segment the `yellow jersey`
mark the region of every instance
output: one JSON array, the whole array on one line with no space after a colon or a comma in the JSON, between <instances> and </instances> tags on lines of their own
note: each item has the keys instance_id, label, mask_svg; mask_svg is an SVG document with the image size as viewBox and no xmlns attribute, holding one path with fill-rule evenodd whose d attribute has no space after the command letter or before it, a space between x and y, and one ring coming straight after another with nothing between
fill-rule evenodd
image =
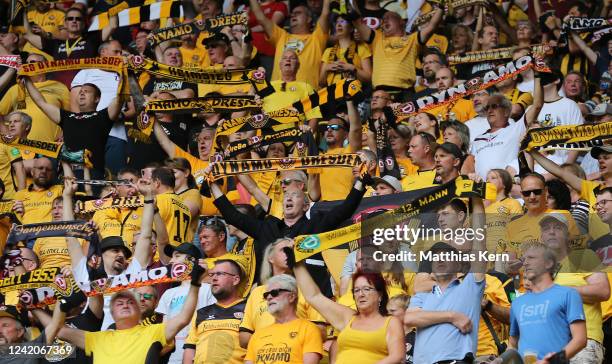
<instances>
[{"instance_id":1,"label":"yellow jersey","mask_svg":"<svg viewBox=\"0 0 612 364\"><path fill-rule=\"evenodd\" d=\"M440 120L448 120L452 118L453 114L456 120L464 123L469 120L477 116L477 114L474 109L472 101L463 98L458 100L454 103L450 103L445 105L438 106L428 111L428 112L435 116Z\"/></svg>"},{"instance_id":2,"label":"yellow jersey","mask_svg":"<svg viewBox=\"0 0 612 364\"><path fill-rule=\"evenodd\" d=\"M28 135L29 139L48 141L56 141L62 134L61 128L55 123L40 109L36 105L27 92L22 93L18 85L13 85L6 93L0 102L0 114L5 115L12 111L22 111L31 116L33 121L31 129ZM33 83L40 92L48 103L66 110L70 110L70 93L67 87L60 82L52 80ZM19 99L25 99L25 104L20 103Z\"/></svg>"},{"instance_id":3,"label":"yellow jersey","mask_svg":"<svg viewBox=\"0 0 612 364\"><path fill-rule=\"evenodd\" d=\"M374 38L371 45L373 57L373 63L372 86L375 88L379 86L388 86L405 89L411 88L414 84L416 79L416 61L420 46L418 38L418 32L411 33L410 35L389 37L385 37L380 30L376 30Z\"/></svg>"},{"instance_id":4,"label":"yellow jersey","mask_svg":"<svg viewBox=\"0 0 612 364\"><path fill-rule=\"evenodd\" d=\"M31 184L28 188L16 192L14 200L19 200L23 202L24 208L24 214L20 218L22 224L29 224L47 222L51 222L52 220L51 212L52 208L52 202L57 198L62 196L63 186L57 185L53 185L48 189L40 191L34 191Z\"/></svg>"},{"instance_id":5,"label":"yellow jersey","mask_svg":"<svg viewBox=\"0 0 612 364\"><path fill-rule=\"evenodd\" d=\"M372 57L372 55L368 46L362 43L355 43L354 40L348 48L342 48L338 45L334 45L333 47L328 47L324 52L322 58L322 63L331 63L339 61L354 65L358 68L362 68L362 60ZM328 86L347 78L343 72L329 72L326 80Z\"/></svg>"},{"instance_id":6,"label":"yellow jersey","mask_svg":"<svg viewBox=\"0 0 612 364\"><path fill-rule=\"evenodd\" d=\"M35 241L33 248L34 253L39 257L39 268L43 268L58 267L71 266L71 259L67 245L66 237L48 237L46 238L40 238ZM84 240L78 239L79 243L83 246Z\"/></svg>"},{"instance_id":7,"label":"yellow jersey","mask_svg":"<svg viewBox=\"0 0 612 364\"><path fill-rule=\"evenodd\" d=\"M183 68L188 69L201 69L207 67L210 63L209 59L208 54L205 49L197 47L190 49L183 46L179 48L183 61Z\"/></svg>"},{"instance_id":8,"label":"yellow jersey","mask_svg":"<svg viewBox=\"0 0 612 364\"><path fill-rule=\"evenodd\" d=\"M400 181L404 192L416 190L431 187L434 185L434 181L436 174L435 168L431 170L417 171L416 170L416 174L408 175Z\"/></svg>"},{"instance_id":9,"label":"yellow jersey","mask_svg":"<svg viewBox=\"0 0 612 364\"><path fill-rule=\"evenodd\" d=\"M310 34L293 34L289 33L282 28L274 24L273 33L269 40L276 48L274 60L274 66L271 80L281 80L281 75L279 65L282 55L285 50L294 50L299 58L300 67L296 76L296 80L308 83L314 88L318 88L319 82L319 71L321 59L327 42L328 36L317 23L314 32Z\"/></svg>"},{"instance_id":10,"label":"yellow jersey","mask_svg":"<svg viewBox=\"0 0 612 364\"><path fill-rule=\"evenodd\" d=\"M123 209L106 209L95 212L92 219L98 227L102 239L109 236L121 236L129 249L133 251L134 249L134 234L140 231L142 216L142 207L132 209L127 208Z\"/></svg>"},{"instance_id":11,"label":"yellow jersey","mask_svg":"<svg viewBox=\"0 0 612 364\"><path fill-rule=\"evenodd\" d=\"M589 234L593 240L600 238L600 237L610 233L610 229L607 224L603 223L592 206L595 204L596 200L595 193L594 194L595 189L603 187L602 183L595 181L582 180L581 187L581 198L587 201L591 207L591 210L589 214Z\"/></svg>"},{"instance_id":12,"label":"yellow jersey","mask_svg":"<svg viewBox=\"0 0 612 364\"><path fill-rule=\"evenodd\" d=\"M177 246L184 242L191 242L193 239L193 232L190 231L191 217L189 208L183 203L182 198L173 192L167 192L156 195L156 205L159 209L159 213L165 225L171 245Z\"/></svg>"},{"instance_id":13,"label":"yellow jersey","mask_svg":"<svg viewBox=\"0 0 612 364\"><path fill-rule=\"evenodd\" d=\"M166 346L165 327L165 323L146 326L138 325L130 329L122 330L113 330L90 332L85 330L85 353L89 356L93 356L93 364L120 363L144 363L151 347L154 343L159 342L162 346Z\"/></svg>"},{"instance_id":14,"label":"yellow jersey","mask_svg":"<svg viewBox=\"0 0 612 364\"><path fill-rule=\"evenodd\" d=\"M513 217L521 215L523 213L523 209L519 201L513 198L507 197L502 200L494 202L485 208L486 220L486 247L488 252L497 252L505 237L507 224L510 222Z\"/></svg>"},{"instance_id":15,"label":"yellow jersey","mask_svg":"<svg viewBox=\"0 0 612 364\"><path fill-rule=\"evenodd\" d=\"M307 320L298 318L289 322L283 323L274 323L268 327L262 328L257 330L249 342L245 359L247 361L251 361L256 364L265 364L284 363L299 364L304 362L303 357L305 353L316 353L322 356L323 350L322 339L318 328L314 324Z\"/></svg>"},{"instance_id":16,"label":"yellow jersey","mask_svg":"<svg viewBox=\"0 0 612 364\"><path fill-rule=\"evenodd\" d=\"M27 17L28 21L36 24L46 32L56 35L60 32L60 28L63 26L65 14L61 11L56 9L51 9L46 12L42 13L34 9L27 12Z\"/></svg>"},{"instance_id":17,"label":"yellow jersey","mask_svg":"<svg viewBox=\"0 0 612 364\"><path fill-rule=\"evenodd\" d=\"M16 184L16 180L14 179L13 172L12 164L22 159L20 151L16 148L5 144L0 144L0 178L4 185L5 189L3 197L5 199L12 199L14 196L17 188Z\"/></svg>"},{"instance_id":18,"label":"yellow jersey","mask_svg":"<svg viewBox=\"0 0 612 364\"><path fill-rule=\"evenodd\" d=\"M321 195L321 200L323 201L344 200L352 188L354 179L351 168L322 168L320 175ZM329 149L321 155L332 154L347 154L351 153L351 147L349 146L344 147Z\"/></svg>"}]
</instances>

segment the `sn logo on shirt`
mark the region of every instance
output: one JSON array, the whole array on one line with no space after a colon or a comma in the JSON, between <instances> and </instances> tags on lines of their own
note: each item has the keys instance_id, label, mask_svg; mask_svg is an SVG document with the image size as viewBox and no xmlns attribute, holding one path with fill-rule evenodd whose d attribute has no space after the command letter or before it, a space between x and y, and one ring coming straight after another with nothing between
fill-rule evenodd
<instances>
[{"instance_id":1,"label":"sn logo on shirt","mask_svg":"<svg viewBox=\"0 0 612 364\"><path fill-rule=\"evenodd\" d=\"M543 303L538 304L526 305L522 306L519 315L519 322L526 324L542 323L546 322L550 300L547 300Z\"/></svg>"}]
</instances>

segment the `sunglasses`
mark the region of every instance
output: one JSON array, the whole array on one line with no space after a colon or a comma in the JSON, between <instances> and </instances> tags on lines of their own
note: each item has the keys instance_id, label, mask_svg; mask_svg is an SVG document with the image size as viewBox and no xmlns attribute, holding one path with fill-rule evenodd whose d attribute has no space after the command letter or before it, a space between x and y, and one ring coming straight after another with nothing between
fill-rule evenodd
<instances>
[{"instance_id":1,"label":"sunglasses","mask_svg":"<svg viewBox=\"0 0 612 364\"><path fill-rule=\"evenodd\" d=\"M524 197L528 197L531 196L532 192L535 196L539 196L543 193L543 189L536 189L532 190L529 190L521 191L521 193Z\"/></svg>"},{"instance_id":2,"label":"sunglasses","mask_svg":"<svg viewBox=\"0 0 612 364\"><path fill-rule=\"evenodd\" d=\"M263 298L266 299L270 296L274 298L278 297L282 292L291 292L290 290L284 289L274 289L263 293Z\"/></svg>"},{"instance_id":3,"label":"sunglasses","mask_svg":"<svg viewBox=\"0 0 612 364\"><path fill-rule=\"evenodd\" d=\"M208 277L211 278L217 277L228 276L236 276L238 275L226 272L218 271L220 272L212 272L207 274Z\"/></svg>"},{"instance_id":4,"label":"sunglasses","mask_svg":"<svg viewBox=\"0 0 612 364\"><path fill-rule=\"evenodd\" d=\"M339 131L337 130L343 129L345 128L340 125L335 124L333 125L328 125L326 126L326 130Z\"/></svg>"},{"instance_id":5,"label":"sunglasses","mask_svg":"<svg viewBox=\"0 0 612 364\"><path fill-rule=\"evenodd\" d=\"M138 293L139 299L144 300L142 299L149 301L147 300L152 300L153 298L153 294L145 293L143 294L139 294Z\"/></svg>"},{"instance_id":6,"label":"sunglasses","mask_svg":"<svg viewBox=\"0 0 612 364\"><path fill-rule=\"evenodd\" d=\"M502 105L500 104L494 103L492 104L488 104L484 106L484 110L487 111L491 109L492 110L494 110L502 107Z\"/></svg>"},{"instance_id":7,"label":"sunglasses","mask_svg":"<svg viewBox=\"0 0 612 364\"><path fill-rule=\"evenodd\" d=\"M66 21L81 21L82 19L82 17L66 17L66 19L65 17Z\"/></svg>"},{"instance_id":8,"label":"sunglasses","mask_svg":"<svg viewBox=\"0 0 612 364\"><path fill-rule=\"evenodd\" d=\"M288 186L293 182L299 182L299 180L295 179L286 178L281 180L280 183L283 186Z\"/></svg>"}]
</instances>

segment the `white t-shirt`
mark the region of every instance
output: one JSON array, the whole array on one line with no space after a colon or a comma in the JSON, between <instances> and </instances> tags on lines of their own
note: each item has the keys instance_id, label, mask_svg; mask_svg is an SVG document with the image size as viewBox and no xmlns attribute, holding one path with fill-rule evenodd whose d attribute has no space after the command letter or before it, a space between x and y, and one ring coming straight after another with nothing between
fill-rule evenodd
<instances>
[{"instance_id":1,"label":"white t-shirt","mask_svg":"<svg viewBox=\"0 0 612 364\"><path fill-rule=\"evenodd\" d=\"M161 297L155 311L165 315L164 320L171 319L179 314L190 289L190 284L185 285L181 284L180 286L166 290ZM180 330L175 337L175 350L171 355L169 359L169 364L182 364L183 350L183 344L189 333L190 324ZM209 305L216 303L216 300L212 294L211 289L209 284L203 284L199 291L198 300L196 310Z\"/></svg>"},{"instance_id":2,"label":"white t-shirt","mask_svg":"<svg viewBox=\"0 0 612 364\"><path fill-rule=\"evenodd\" d=\"M465 125L469 128L470 136L470 144L479 136L485 132L490 129L490 125L486 117L481 116L477 116L465 122Z\"/></svg>"},{"instance_id":3,"label":"white t-shirt","mask_svg":"<svg viewBox=\"0 0 612 364\"><path fill-rule=\"evenodd\" d=\"M518 171L518 160L517 158L520 147L520 142L527 130L523 121L511 123L507 126L492 133L488 131L478 136L473 142L471 148L471 153L475 158L475 171L481 178L486 179L487 174L490 170L495 168L504 169L509 165Z\"/></svg>"},{"instance_id":4,"label":"white t-shirt","mask_svg":"<svg viewBox=\"0 0 612 364\"><path fill-rule=\"evenodd\" d=\"M86 69L78 72L71 83L71 88L77 87L87 83L95 84L100 89L101 93L100 101L97 106L97 111L101 110L109 106L111 102L117 95L118 89L119 89L120 77L117 73L105 71L97 69ZM127 137L125 128L123 122L116 122L108 135L127 141Z\"/></svg>"},{"instance_id":5,"label":"white t-shirt","mask_svg":"<svg viewBox=\"0 0 612 364\"><path fill-rule=\"evenodd\" d=\"M519 83L518 82L517 89L521 92L527 92L532 94L533 96L535 86L535 82L533 78L532 80L528 81L523 81Z\"/></svg>"},{"instance_id":6,"label":"white t-shirt","mask_svg":"<svg viewBox=\"0 0 612 364\"><path fill-rule=\"evenodd\" d=\"M537 119L541 126L545 127L567 125L578 125L584 123L584 119L577 103L570 99L562 96L558 101L552 102L545 102L542 109L539 114ZM569 151L565 150L560 150L550 153L552 154L545 153L548 159L560 165L566 162ZM549 173L537 164L535 167L535 171L539 173Z\"/></svg>"},{"instance_id":7,"label":"white t-shirt","mask_svg":"<svg viewBox=\"0 0 612 364\"><path fill-rule=\"evenodd\" d=\"M76 267L73 268L73 275L82 291L90 291L90 278L87 269L85 256L79 262ZM112 295L104 295L104 318L101 329L106 330L114 321L111 315L110 308L110 302ZM137 259L132 259L132 260L126 269L122 274L132 274L140 272L143 269ZM115 277L115 275L109 275L108 278Z\"/></svg>"}]
</instances>

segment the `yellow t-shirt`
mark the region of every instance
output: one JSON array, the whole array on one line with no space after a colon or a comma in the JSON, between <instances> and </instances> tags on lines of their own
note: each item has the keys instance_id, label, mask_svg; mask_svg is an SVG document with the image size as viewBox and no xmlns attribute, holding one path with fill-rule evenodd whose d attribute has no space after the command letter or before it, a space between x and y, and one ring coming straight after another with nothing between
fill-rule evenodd
<instances>
[{"instance_id":1,"label":"yellow t-shirt","mask_svg":"<svg viewBox=\"0 0 612 364\"><path fill-rule=\"evenodd\" d=\"M262 294L266 291L266 287L264 284L253 289L250 294L247 301L243 319L240 325L240 331L244 331L253 333L258 331L273 324L275 320L273 316L267 311L267 303ZM302 294L298 291L297 317L318 323L324 323L325 319L311 306L306 302Z\"/></svg>"},{"instance_id":2,"label":"yellow t-shirt","mask_svg":"<svg viewBox=\"0 0 612 364\"><path fill-rule=\"evenodd\" d=\"M189 201L198 206L201 211L202 203L202 197L198 189L192 188L194 189L189 189L177 194L184 201ZM189 227L190 232L191 236L194 236L197 230L199 219L195 218L192 218Z\"/></svg>"},{"instance_id":3,"label":"yellow t-shirt","mask_svg":"<svg viewBox=\"0 0 612 364\"><path fill-rule=\"evenodd\" d=\"M62 134L59 126L46 116L44 112L36 106L27 92L21 96L25 97L25 108L19 110L19 85L13 85L6 93L0 102L0 114L5 115L12 111L22 111L29 115L33 119L32 127L28 135L29 139L49 141L55 141ZM34 83L37 89L41 92L47 103L69 111L70 107L70 92L64 84L53 80Z\"/></svg>"},{"instance_id":4,"label":"yellow t-shirt","mask_svg":"<svg viewBox=\"0 0 612 364\"><path fill-rule=\"evenodd\" d=\"M403 272L404 285L397 279L393 277L393 273L389 272L383 272L382 275L386 282L388 297L391 298L400 295L406 295L410 296L414 295L414 285L416 277L416 273L407 271ZM352 281L349 281L349 285L347 290L343 295L338 298L338 303L353 309L356 310L356 304L354 300Z\"/></svg>"},{"instance_id":5,"label":"yellow t-shirt","mask_svg":"<svg viewBox=\"0 0 612 364\"><path fill-rule=\"evenodd\" d=\"M67 245L66 238L64 237L49 237L45 238L40 238L36 240L33 249L34 253L38 256L40 264L39 268L62 267L71 265L71 259ZM82 246L84 242L82 239L77 239Z\"/></svg>"},{"instance_id":6,"label":"yellow t-shirt","mask_svg":"<svg viewBox=\"0 0 612 364\"><path fill-rule=\"evenodd\" d=\"M529 106L533 104L533 96L528 92L521 92L516 88L511 90L503 95L513 104L517 104L522 106L524 111Z\"/></svg>"},{"instance_id":7,"label":"yellow t-shirt","mask_svg":"<svg viewBox=\"0 0 612 364\"><path fill-rule=\"evenodd\" d=\"M245 360L251 361L256 364L292 363L293 364L303 363L303 355L306 353L317 353L322 356L323 352L322 339L318 328L312 323L307 320L299 318L286 323L275 323L270 326L257 330L249 342Z\"/></svg>"},{"instance_id":8,"label":"yellow t-shirt","mask_svg":"<svg viewBox=\"0 0 612 364\"><path fill-rule=\"evenodd\" d=\"M417 171L416 174L408 175L401 180L402 188L404 192L416 190L434 186L433 185L436 174L435 168L431 170L423 171Z\"/></svg>"},{"instance_id":9,"label":"yellow t-shirt","mask_svg":"<svg viewBox=\"0 0 612 364\"><path fill-rule=\"evenodd\" d=\"M12 163L18 161L22 159L20 151L16 148L9 146L5 144L0 144L0 178L4 184L5 190L3 197L5 199L11 199L14 197L16 190L16 185L17 181L14 179L12 167Z\"/></svg>"},{"instance_id":10,"label":"yellow t-shirt","mask_svg":"<svg viewBox=\"0 0 612 364\"><path fill-rule=\"evenodd\" d=\"M486 247L488 252L495 252L503 241L506 233L506 227L513 217L521 215L523 212L522 206L518 200L509 197L500 201L496 201L485 208L486 220Z\"/></svg>"},{"instance_id":11,"label":"yellow t-shirt","mask_svg":"<svg viewBox=\"0 0 612 364\"><path fill-rule=\"evenodd\" d=\"M57 185L53 185L49 189L40 191L33 191L31 186L23 190L17 192L14 199L23 201L24 207L24 214L20 218L22 224L27 224L47 222L51 222L52 218L51 213L53 200L58 197L62 197L63 186Z\"/></svg>"},{"instance_id":12,"label":"yellow t-shirt","mask_svg":"<svg viewBox=\"0 0 612 364\"><path fill-rule=\"evenodd\" d=\"M156 205L159 209L159 213L165 225L171 245L177 246L184 242L191 242L193 239L193 232L189 229L191 221L191 216L189 208L184 204L181 197L172 192L167 192L156 195Z\"/></svg>"},{"instance_id":13,"label":"yellow t-shirt","mask_svg":"<svg viewBox=\"0 0 612 364\"><path fill-rule=\"evenodd\" d=\"M28 21L36 23L40 27L46 32L53 33L51 34L56 35L59 33L60 29L64 22L65 13L61 11L55 9L51 9L45 13L41 13L35 10L28 11L27 16Z\"/></svg>"},{"instance_id":14,"label":"yellow t-shirt","mask_svg":"<svg viewBox=\"0 0 612 364\"><path fill-rule=\"evenodd\" d=\"M530 243L539 242L541 233L539 222L547 213L562 213L568 219L569 225L568 229L570 236L571 242L570 244L572 248L579 248L575 243L580 234L574 219L567 210L546 210L544 213L537 216L525 215L515 219L507 224L505 237L498 247L498 253L505 252L514 251L519 258L522 254L520 246L525 243Z\"/></svg>"},{"instance_id":15,"label":"yellow t-shirt","mask_svg":"<svg viewBox=\"0 0 612 364\"><path fill-rule=\"evenodd\" d=\"M586 318L587 338L595 340L602 344L603 341L602 318L602 308L600 303L594 303L588 304L583 302L583 308ZM561 272L556 275L554 282L562 286L584 286L588 284L586 280L592 273L563 273ZM563 267L563 261L561 263Z\"/></svg>"},{"instance_id":16,"label":"yellow t-shirt","mask_svg":"<svg viewBox=\"0 0 612 364\"><path fill-rule=\"evenodd\" d=\"M322 168L320 174L321 196L322 201L344 200L350 191L353 185L353 177L351 168ZM330 154L347 154L352 152L349 146L339 148L329 149L324 153L320 153L323 155Z\"/></svg>"},{"instance_id":17,"label":"yellow t-shirt","mask_svg":"<svg viewBox=\"0 0 612 364\"><path fill-rule=\"evenodd\" d=\"M371 45L373 57L373 65L372 84L374 88L381 85L396 87L405 89L410 88L414 85L416 78L416 71L415 67L417 56L420 46L418 39L418 32L403 36L385 37L380 30L376 30L374 39Z\"/></svg>"},{"instance_id":18,"label":"yellow t-shirt","mask_svg":"<svg viewBox=\"0 0 612 364\"><path fill-rule=\"evenodd\" d=\"M355 317L354 315L345 328L339 333L337 342L338 344L338 351L336 364L373 363L377 363L388 355L388 348L386 339L389 323L392 317L386 317L384 323L379 329L372 331L357 330L352 328L352 324Z\"/></svg>"},{"instance_id":19,"label":"yellow t-shirt","mask_svg":"<svg viewBox=\"0 0 612 364\"><path fill-rule=\"evenodd\" d=\"M455 116L456 120L464 123L469 120L477 116L477 114L473 107L473 103L470 101L462 98L462 99L457 100L457 102L439 106L432 109L427 112L435 116L440 120L448 120L452 114L456 115Z\"/></svg>"},{"instance_id":20,"label":"yellow t-shirt","mask_svg":"<svg viewBox=\"0 0 612 364\"><path fill-rule=\"evenodd\" d=\"M213 363L226 364L242 364L246 350L240 347L238 337L239 336L238 329L243 315L245 300L240 300L230 305L226 306L215 304L201 308L197 310L192 320L188 336L185 341L185 347L195 349L194 364L209 364Z\"/></svg>"},{"instance_id":21,"label":"yellow t-shirt","mask_svg":"<svg viewBox=\"0 0 612 364\"><path fill-rule=\"evenodd\" d=\"M207 67L210 63L208 55L206 49L195 47L191 49L182 46L179 48L183 61L183 68L188 69L199 69Z\"/></svg>"},{"instance_id":22,"label":"yellow t-shirt","mask_svg":"<svg viewBox=\"0 0 612 364\"><path fill-rule=\"evenodd\" d=\"M106 209L95 212L92 219L98 227L102 239L109 236L121 236L129 249L133 251L135 242L133 240L134 234L140 231L142 216L142 207L134 209Z\"/></svg>"},{"instance_id":23,"label":"yellow t-shirt","mask_svg":"<svg viewBox=\"0 0 612 364\"><path fill-rule=\"evenodd\" d=\"M358 68L362 68L362 60L371 57L372 55L368 46L362 43L355 44L353 41L349 48L339 48L339 46L328 47L324 52L322 58L322 63L330 63L338 61L342 61L354 65ZM330 85L345 79L343 72L329 72L327 76L327 85Z\"/></svg>"},{"instance_id":24,"label":"yellow t-shirt","mask_svg":"<svg viewBox=\"0 0 612 364\"><path fill-rule=\"evenodd\" d=\"M400 169L400 171L402 179L408 176L418 173L418 166L414 165L408 157L403 157L405 158L396 158L396 161Z\"/></svg>"},{"instance_id":25,"label":"yellow t-shirt","mask_svg":"<svg viewBox=\"0 0 612 364\"><path fill-rule=\"evenodd\" d=\"M274 66L271 80L281 80L281 75L279 65L283 52L288 49L293 50L297 53L299 59L300 67L296 76L296 80L309 83L311 87L318 88L319 80L319 71L322 54L324 52L328 36L317 24L313 33L309 34L291 34L274 24L273 33L270 39L270 43L274 45L276 49L274 61Z\"/></svg>"},{"instance_id":26,"label":"yellow t-shirt","mask_svg":"<svg viewBox=\"0 0 612 364\"><path fill-rule=\"evenodd\" d=\"M596 203L596 199L594 191L595 189L603 186L601 182L593 181L583 180L581 186L581 197L588 202L591 207L591 210L589 214L589 234L593 240L610 233L610 229L607 224L603 223L592 206Z\"/></svg>"},{"instance_id":27,"label":"yellow t-shirt","mask_svg":"<svg viewBox=\"0 0 612 364\"><path fill-rule=\"evenodd\" d=\"M273 111L289 107L295 102L299 101L307 97L312 93L315 93L313 87L308 83L299 81L287 82L285 85L285 91L282 91L282 86L283 82L280 79L275 81L271 81L270 84L276 91L263 99L263 110L267 112ZM306 119L321 118L320 109L317 107L305 114Z\"/></svg>"},{"instance_id":28,"label":"yellow t-shirt","mask_svg":"<svg viewBox=\"0 0 612 364\"><path fill-rule=\"evenodd\" d=\"M494 304L507 308L510 308L510 303L501 281L497 278L486 273L485 278L486 285L484 294L486 298ZM493 336L481 316L479 324L478 339L477 356L488 355L497 355L498 351L494 341ZM498 336L501 336L504 325L495 319L489 314L489 318L494 329Z\"/></svg>"},{"instance_id":29,"label":"yellow t-shirt","mask_svg":"<svg viewBox=\"0 0 612 364\"><path fill-rule=\"evenodd\" d=\"M158 342L164 347L166 344L165 329L166 325L163 323L146 326L138 325L130 329L124 330L112 330L92 332L85 331L85 353L89 356L93 355L93 364L121 363L128 364L140 364L145 362L150 348L153 343Z\"/></svg>"}]
</instances>

